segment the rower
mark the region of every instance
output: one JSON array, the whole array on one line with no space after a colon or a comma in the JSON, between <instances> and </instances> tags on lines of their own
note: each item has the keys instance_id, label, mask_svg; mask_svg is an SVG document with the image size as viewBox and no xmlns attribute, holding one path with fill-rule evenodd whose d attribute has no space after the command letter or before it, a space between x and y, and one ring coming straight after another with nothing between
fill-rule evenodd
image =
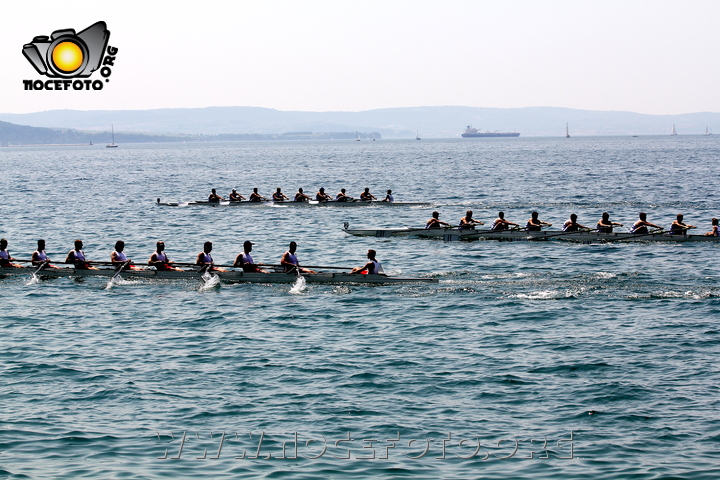
<instances>
[{"instance_id":1,"label":"rower","mask_svg":"<svg viewBox=\"0 0 720 480\"><path fill-rule=\"evenodd\" d=\"M83 250L83 244L82 240L78 239L74 241L74 249L69 252L66 258L65 263L69 264L73 264L76 270L99 270L96 268L91 266L85 257Z\"/></svg>"},{"instance_id":2,"label":"rower","mask_svg":"<svg viewBox=\"0 0 720 480\"><path fill-rule=\"evenodd\" d=\"M249 199L250 202L254 202L269 201L266 197L261 196L258 192L258 188L254 188L253 191L250 196Z\"/></svg>"},{"instance_id":3,"label":"rower","mask_svg":"<svg viewBox=\"0 0 720 480\"><path fill-rule=\"evenodd\" d=\"M439 220L439 211L434 211L431 218L426 222L425 229L435 229L439 228L443 225L447 227L452 227L450 224Z\"/></svg>"},{"instance_id":4,"label":"rower","mask_svg":"<svg viewBox=\"0 0 720 480\"><path fill-rule=\"evenodd\" d=\"M360 194L360 199L361 201L365 201L378 200L375 196L370 193L369 188L370 187L365 187L364 192Z\"/></svg>"},{"instance_id":5,"label":"rower","mask_svg":"<svg viewBox=\"0 0 720 480\"><path fill-rule=\"evenodd\" d=\"M276 202L282 202L290 199L286 195L281 192L281 188L279 186L276 191L272 196L272 200Z\"/></svg>"},{"instance_id":6,"label":"rower","mask_svg":"<svg viewBox=\"0 0 720 480\"><path fill-rule=\"evenodd\" d=\"M712 227L711 231L704 234L706 236L720 236L720 228L718 225L718 219L716 218L712 218L711 223Z\"/></svg>"},{"instance_id":7,"label":"rower","mask_svg":"<svg viewBox=\"0 0 720 480\"><path fill-rule=\"evenodd\" d=\"M360 267L356 267L352 269L351 274L374 274L386 276L381 265L376 259L376 251L370 248L367 253L368 262L364 266Z\"/></svg>"},{"instance_id":8,"label":"rower","mask_svg":"<svg viewBox=\"0 0 720 480\"><path fill-rule=\"evenodd\" d=\"M211 189L211 193L208 198L208 202L213 203L217 203L221 201L225 201L225 199L217 194L215 188Z\"/></svg>"},{"instance_id":9,"label":"rower","mask_svg":"<svg viewBox=\"0 0 720 480\"><path fill-rule=\"evenodd\" d=\"M491 226L491 230L496 231L504 231L509 229L509 224L517 227L520 225L509 221L504 218L504 212L500 211L498 214L498 218L495 220Z\"/></svg>"},{"instance_id":10,"label":"rower","mask_svg":"<svg viewBox=\"0 0 720 480\"><path fill-rule=\"evenodd\" d=\"M646 221L646 212L640 212L638 221L634 223L630 229L630 233L637 234L648 234L649 232L648 227L659 229L663 228L659 226Z\"/></svg>"},{"instance_id":11,"label":"rower","mask_svg":"<svg viewBox=\"0 0 720 480\"><path fill-rule=\"evenodd\" d=\"M240 194L235 190L237 189L232 189L232 191L229 195L229 201L234 202L239 202L246 199L245 198L245 197Z\"/></svg>"},{"instance_id":12,"label":"rower","mask_svg":"<svg viewBox=\"0 0 720 480\"><path fill-rule=\"evenodd\" d=\"M309 202L311 198L307 195L303 193L303 188L299 188L297 193L296 193L294 198L294 202Z\"/></svg>"},{"instance_id":13,"label":"rower","mask_svg":"<svg viewBox=\"0 0 720 480\"><path fill-rule=\"evenodd\" d=\"M392 190L388 189L387 192L386 197L381 201L383 202L387 202L391 203L394 202L394 197L392 194Z\"/></svg>"},{"instance_id":14,"label":"rower","mask_svg":"<svg viewBox=\"0 0 720 480\"><path fill-rule=\"evenodd\" d=\"M683 222L683 214L678 214L675 221L671 225L669 234L674 235L683 235L687 233L687 230L697 228L696 226L690 225Z\"/></svg>"},{"instance_id":15,"label":"rower","mask_svg":"<svg viewBox=\"0 0 720 480\"><path fill-rule=\"evenodd\" d=\"M252 242L246 240L243 245L244 251L237 256L233 265L234 266L242 268L244 272L255 273L269 273L268 271L258 268L259 264L255 264L253 259L250 253L252 250Z\"/></svg>"},{"instance_id":16,"label":"rower","mask_svg":"<svg viewBox=\"0 0 720 480\"><path fill-rule=\"evenodd\" d=\"M182 269L172 266L166 253L164 253L165 245L163 241L158 241L156 244L156 251L149 257L148 265L155 267L159 271L183 271Z\"/></svg>"},{"instance_id":17,"label":"rower","mask_svg":"<svg viewBox=\"0 0 720 480\"><path fill-rule=\"evenodd\" d=\"M541 231L543 225L546 226L551 226L553 224L538 220L538 212L534 211L531 214L531 218L527 222L525 227L528 232L533 231Z\"/></svg>"},{"instance_id":18,"label":"rower","mask_svg":"<svg viewBox=\"0 0 720 480\"><path fill-rule=\"evenodd\" d=\"M10 262L15 259L11 257L7 249L8 243L6 239L2 238L0 241L0 267L5 268L23 268L23 266L16 264Z\"/></svg>"},{"instance_id":19,"label":"rower","mask_svg":"<svg viewBox=\"0 0 720 480\"><path fill-rule=\"evenodd\" d=\"M285 273L309 273L311 274L318 273L312 270L300 267L297 257L295 254L297 247L296 241L292 241L289 245L289 250L282 255L280 262L282 267Z\"/></svg>"},{"instance_id":20,"label":"rower","mask_svg":"<svg viewBox=\"0 0 720 480\"><path fill-rule=\"evenodd\" d=\"M353 200L352 197L348 196L346 193L346 189L342 188L340 192L336 195L335 201L338 202L348 202Z\"/></svg>"},{"instance_id":21,"label":"rower","mask_svg":"<svg viewBox=\"0 0 720 480\"><path fill-rule=\"evenodd\" d=\"M210 253L212 250L212 242L206 241L204 244L203 251L198 254L196 261L196 265L201 266L200 271L210 271L227 272L227 270L220 268L214 267L214 262Z\"/></svg>"},{"instance_id":22,"label":"rower","mask_svg":"<svg viewBox=\"0 0 720 480\"><path fill-rule=\"evenodd\" d=\"M459 228L462 230L470 229L474 229L474 225L484 225L484 223L480 221L473 219L473 211L468 210L465 216L460 219L459 224Z\"/></svg>"},{"instance_id":23,"label":"rower","mask_svg":"<svg viewBox=\"0 0 720 480\"><path fill-rule=\"evenodd\" d=\"M590 230L589 227L582 225L577 222L577 214L571 214L569 219L563 224L562 231L567 232L575 232L581 229Z\"/></svg>"},{"instance_id":24,"label":"rower","mask_svg":"<svg viewBox=\"0 0 720 480\"><path fill-rule=\"evenodd\" d=\"M59 267L49 264L50 260L47 256L45 252L45 239L39 239L37 243L37 250L32 254L31 258L33 266L39 267L43 264L42 269L50 268L53 269L58 269Z\"/></svg>"},{"instance_id":25,"label":"rower","mask_svg":"<svg viewBox=\"0 0 720 480\"><path fill-rule=\"evenodd\" d=\"M602 215L601 220L599 220L596 226L596 230L600 233L612 233L615 226L623 226L623 224L617 222L613 222L609 220L609 213L603 211Z\"/></svg>"},{"instance_id":26,"label":"rower","mask_svg":"<svg viewBox=\"0 0 720 480\"><path fill-rule=\"evenodd\" d=\"M317 193L316 196L316 201L321 202L327 202L332 200L332 199L329 195L325 193L325 188L321 187Z\"/></svg>"},{"instance_id":27,"label":"rower","mask_svg":"<svg viewBox=\"0 0 720 480\"><path fill-rule=\"evenodd\" d=\"M124 241L116 241L115 250L111 254L111 262L114 267L118 268L127 262L131 262L124 266L123 270L135 269L135 265L132 265L132 261L124 254Z\"/></svg>"}]
</instances>

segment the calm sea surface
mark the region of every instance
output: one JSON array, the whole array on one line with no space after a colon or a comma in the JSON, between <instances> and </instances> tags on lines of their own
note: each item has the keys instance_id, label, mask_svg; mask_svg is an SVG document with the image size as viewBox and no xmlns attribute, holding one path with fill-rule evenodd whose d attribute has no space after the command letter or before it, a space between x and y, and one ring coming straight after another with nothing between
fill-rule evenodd
<instances>
[{"instance_id":1,"label":"calm sea surface","mask_svg":"<svg viewBox=\"0 0 720 480\"><path fill-rule=\"evenodd\" d=\"M720 217L720 135L709 136L399 141L188 144L34 148L0 148L0 236L8 239L13 257L29 258L38 238L46 238L49 257L61 261L79 237L90 260L107 260L116 240L125 240L128 257L145 262L161 238L172 261L192 261L207 239L213 242L216 263L230 263L246 240L253 240L255 261L276 264L290 241L297 240L299 261L307 265L361 265L372 247L388 273L438 278L440 284L372 286L309 285L297 294L287 285L222 285L207 289L193 281L125 281L106 289L108 280L63 278L30 284L27 275L0 279L0 478L584 478L621 479L717 478L720 474L720 272L717 262L720 245L641 243L583 245L559 242L448 242L410 238L363 238L344 235L341 225L388 227L422 225L434 209L453 224L469 209L488 223L503 209L510 220L523 224L534 210L557 227L575 212L581 224L594 225L604 210L628 227L645 210L649 221L668 226L679 212L702 233L709 230L711 217ZM434 201L434 207L291 208L156 207L155 200L202 200L214 186L224 196L234 187L247 197L254 186L267 196L279 186L290 196L301 186L310 194L323 186L334 195L342 186L356 196L367 186L377 197L390 187L400 201Z\"/></svg>"}]
</instances>

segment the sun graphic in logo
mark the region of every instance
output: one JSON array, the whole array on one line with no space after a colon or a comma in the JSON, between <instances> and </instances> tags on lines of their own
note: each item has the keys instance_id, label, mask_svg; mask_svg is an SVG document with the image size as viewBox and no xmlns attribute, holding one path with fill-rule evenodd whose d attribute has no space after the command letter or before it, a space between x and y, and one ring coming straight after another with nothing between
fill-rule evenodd
<instances>
[{"instance_id":1,"label":"sun graphic in logo","mask_svg":"<svg viewBox=\"0 0 720 480\"><path fill-rule=\"evenodd\" d=\"M65 41L56 45L52 53L52 62L58 69L64 72L69 73L76 71L82 66L84 58L83 52L79 45L70 41Z\"/></svg>"}]
</instances>

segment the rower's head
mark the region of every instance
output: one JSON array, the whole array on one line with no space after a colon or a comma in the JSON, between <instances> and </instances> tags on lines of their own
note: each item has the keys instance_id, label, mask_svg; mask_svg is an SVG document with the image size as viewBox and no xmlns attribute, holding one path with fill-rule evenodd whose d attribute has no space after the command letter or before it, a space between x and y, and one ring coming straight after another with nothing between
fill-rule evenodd
<instances>
[{"instance_id":1,"label":"rower's head","mask_svg":"<svg viewBox=\"0 0 720 480\"><path fill-rule=\"evenodd\" d=\"M0 239L0 250L4 250L7 246L8 245L8 241L4 238Z\"/></svg>"},{"instance_id":2,"label":"rower's head","mask_svg":"<svg viewBox=\"0 0 720 480\"><path fill-rule=\"evenodd\" d=\"M346 191L346 189L345 188L341 188L341 193L343 193L343 195Z\"/></svg>"},{"instance_id":3,"label":"rower's head","mask_svg":"<svg viewBox=\"0 0 720 480\"><path fill-rule=\"evenodd\" d=\"M711 225L715 226L718 225L718 219L716 218L712 218L711 223Z\"/></svg>"},{"instance_id":4,"label":"rower's head","mask_svg":"<svg viewBox=\"0 0 720 480\"><path fill-rule=\"evenodd\" d=\"M533 211L531 214L531 218L533 219L537 219L539 214L538 213L537 211Z\"/></svg>"},{"instance_id":5,"label":"rower's head","mask_svg":"<svg viewBox=\"0 0 720 480\"><path fill-rule=\"evenodd\" d=\"M609 213L607 212L603 212L602 215L602 220L609 220Z\"/></svg>"},{"instance_id":6,"label":"rower's head","mask_svg":"<svg viewBox=\"0 0 720 480\"><path fill-rule=\"evenodd\" d=\"M276 193L281 193L281 189L279 186L276 191L278 192Z\"/></svg>"},{"instance_id":7,"label":"rower's head","mask_svg":"<svg viewBox=\"0 0 720 480\"><path fill-rule=\"evenodd\" d=\"M372 249L369 249L367 253L367 258L371 260L375 260L376 256L376 251Z\"/></svg>"},{"instance_id":8,"label":"rower's head","mask_svg":"<svg viewBox=\"0 0 720 480\"><path fill-rule=\"evenodd\" d=\"M120 241L122 240L118 241L117 241L115 245L115 250L118 252L122 252L124 249L124 245L125 247L124 241Z\"/></svg>"},{"instance_id":9,"label":"rower's head","mask_svg":"<svg viewBox=\"0 0 720 480\"><path fill-rule=\"evenodd\" d=\"M302 194L303 193L303 189L302 187L298 189L298 192Z\"/></svg>"},{"instance_id":10,"label":"rower's head","mask_svg":"<svg viewBox=\"0 0 720 480\"><path fill-rule=\"evenodd\" d=\"M433 211L432 213L432 217L436 219L440 218L439 217L439 212L437 211Z\"/></svg>"},{"instance_id":11,"label":"rower's head","mask_svg":"<svg viewBox=\"0 0 720 480\"><path fill-rule=\"evenodd\" d=\"M646 221L646 213L644 212L640 212L639 215L639 219L642 221Z\"/></svg>"},{"instance_id":12,"label":"rower's head","mask_svg":"<svg viewBox=\"0 0 720 480\"><path fill-rule=\"evenodd\" d=\"M289 245L289 249L290 253L294 253L296 251L297 247L297 245L295 241L291 241Z\"/></svg>"},{"instance_id":13,"label":"rower's head","mask_svg":"<svg viewBox=\"0 0 720 480\"><path fill-rule=\"evenodd\" d=\"M324 193L325 189L326 188L321 187L319 190L319 192Z\"/></svg>"},{"instance_id":14,"label":"rower's head","mask_svg":"<svg viewBox=\"0 0 720 480\"><path fill-rule=\"evenodd\" d=\"M216 190L214 187L211 191L212 194L216 194Z\"/></svg>"},{"instance_id":15,"label":"rower's head","mask_svg":"<svg viewBox=\"0 0 720 480\"><path fill-rule=\"evenodd\" d=\"M204 252L206 253L210 253L212 250L212 242L208 241L207 240L204 244Z\"/></svg>"},{"instance_id":16,"label":"rower's head","mask_svg":"<svg viewBox=\"0 0 720 480\"><path fill-rule=\"evenodd\" d=\"M158 241L156 244L156 248L157 252L161 252L164 251L165 247L165 245L163 241Z\"/></svg>"},{"instance_id":17,"label":"rower's head","mask_svg":"<svg viewBox=\"0 0 720 480\"><path fill-rule=\"evenodd\" d=\"M466 217L467 219L471 219L473 215L473 212L470 210L469 209L466 213Z\"/></svg>"},{"instance_id":18,"label":"rower's head","mask_svg":"<svg viewBox=\"0 0 720 480\"><path fill-rule=\"evenodd\" d=\"M392 194L392 190L388 189L387 192L388 195Z\"/></svg>"},{"instance_id":19,"label":"rower's head","mask_svg":"<svg viewBox=\"0 0 720 480\"><path fill-rule=\"evenodd\" d=\"M256 193L258 193L258 188L253 188L253 192Z\"/></svg>"},{"instance_id":20,"label":"rower's head","mask_svg":"<svg viewBox=\"0 0 720 480\"><path fill-rule=\"evenodd\" d=\"M683 218L683 214L678 214L677 217L676 216L678 222L682 222L684 217Z\"/></svg>"},{"instance_id":21,"label":"rower's head","mask_svg":"<svg viewBox=\"0 0 720 480\"><path fill-rule=\"evenodd\" d=\"M369 187L365 187L364 191L365 193L369 193Z\"/></svg>"},{"instance_id":22,"label":"rower's head","mask_svg":"<svg viewBox=\"0 0 720 480\"><path fill-rule=\"evenodd\" d=\"M74 246L75 250L80 250L83 248L83 244L82 240L78 239L77 238L74 242Z\"/></svg>"},{"instance_id":23,"label":"rower's head","mask_svg":"<svg viewBox=\"0 0 720 480\"><path fill-rule=\"evenodd\" d=\"M570 215L570 219L572 222L576 222L577 220L577 216L576 214L572 214Z\"/></svg>"},{"instance_id":24,"label":"rower's head","mask_svg":"<svg viewBox=\"0 0 720 480\"><path fill-rule=\"evenodd\" d=\"M248 241L245 241L243 245L244 251L246 253L250 253L252 250L252 242Z\"/></svg>"},{"instance_id":25,"label":"rower's head","mask_svg":"<svg viewBox=\"0 0 720 480\"><path fill-rule=\"evenodd\" d=\"M232 189L232 193L237 193L236 190L237 189Z\"/></svg>"},{"instance_id":26,"label":"rower's head","mask_svg":"<svg viewBox=\"0 0 720 480\"><path fill-rule=\"evenodd\" d=\"M499 212L498 213L498 218L503 219L504 219L504 213L505 212L501 211Z\"/></svg>"},{"instance_id":27,"label":"rower's head","mask_svg":"<svg viewBox=\"0 0 720 480\"><path fill-rule=\"evenodd\" d=\"M45 250L45 245L46 243L44 239L39 239L37 242L37 248L40 252L41 251Z\"/></svg>"}]
</instances>

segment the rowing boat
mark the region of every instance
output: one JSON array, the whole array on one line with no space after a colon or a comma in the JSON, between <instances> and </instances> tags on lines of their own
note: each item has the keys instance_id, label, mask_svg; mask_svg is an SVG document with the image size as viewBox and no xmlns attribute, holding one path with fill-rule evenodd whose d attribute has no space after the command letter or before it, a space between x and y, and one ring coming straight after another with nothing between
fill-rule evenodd
<instances>
[{"instance_id":1,"label":"rowing boat","mask_svg":"<svg viewBox=\"0 0 720 480\"><path fill-rule=\"evenodd\" d=\"M408 283L438 283L437 279L431 278L409 277L395 277L371 274L327 273L320 273L311 274L303 273L301 275L308 283L329 284L385 284ZM238 270L225 272L211 272L222 280L231 283L261 283L265 284L288 283L293 283L297 281L298 275L294 273L264 273L246 272ZM168 280L191 279L200 279L204 273L196 270L176 271L160 271L152 268L126 270L121 273L123 278ZM96 270L80 270L72 268L60 268L58 269L44 269L39 272L37 276L50 278L63 277L113 277L118 271L113 268L103 268ZM35 272L35 268L6 268L0 268L0 277L25 274L29 275Z\"/></svg>"},{"instance_id":2,"label":"rowing boat","mask_svg":"<svg viewBox=\"0 0 720 480\"><path fill-rule=\"evenodd\" d=\"M256 202L244 201L223 201L219 202L199 201L177 202L161 202L161 198L157 198L156 205L161 206L170 206L174 207L183 206L241 207L280 206L305 207L349 207L372 206L392 206L396 207L405 206L428 206L432 204L428 202L394 202L372 201L362 201L358 200L343 202L333 201L323 202L313 201L305 202L285 201L281 202L269 201Z\"/></svg>"},{"instance_id":3,"label":"rowing boat","mask_svg":"<svg viewBox=\"0 0 720 480\"><path fill-rule=\"evenodd\" d=\"M382 238L397 236L411 236L427 238L440 238L446 241L467 240L535 241L540 240L558 240L585 243L598 242L627 242L631 241L670 242L720 242L720 237L700 235L682 234L671 234L664 232L645 234L636 234L624 232L602 233L594 231L566 232L553 230L541 231L510 230L502 231L449 228L423 229L406 227L390 229L352 229L346 224L343 229L345 233L356 236L372 236Z\"/></svg>"}]
</instances>

